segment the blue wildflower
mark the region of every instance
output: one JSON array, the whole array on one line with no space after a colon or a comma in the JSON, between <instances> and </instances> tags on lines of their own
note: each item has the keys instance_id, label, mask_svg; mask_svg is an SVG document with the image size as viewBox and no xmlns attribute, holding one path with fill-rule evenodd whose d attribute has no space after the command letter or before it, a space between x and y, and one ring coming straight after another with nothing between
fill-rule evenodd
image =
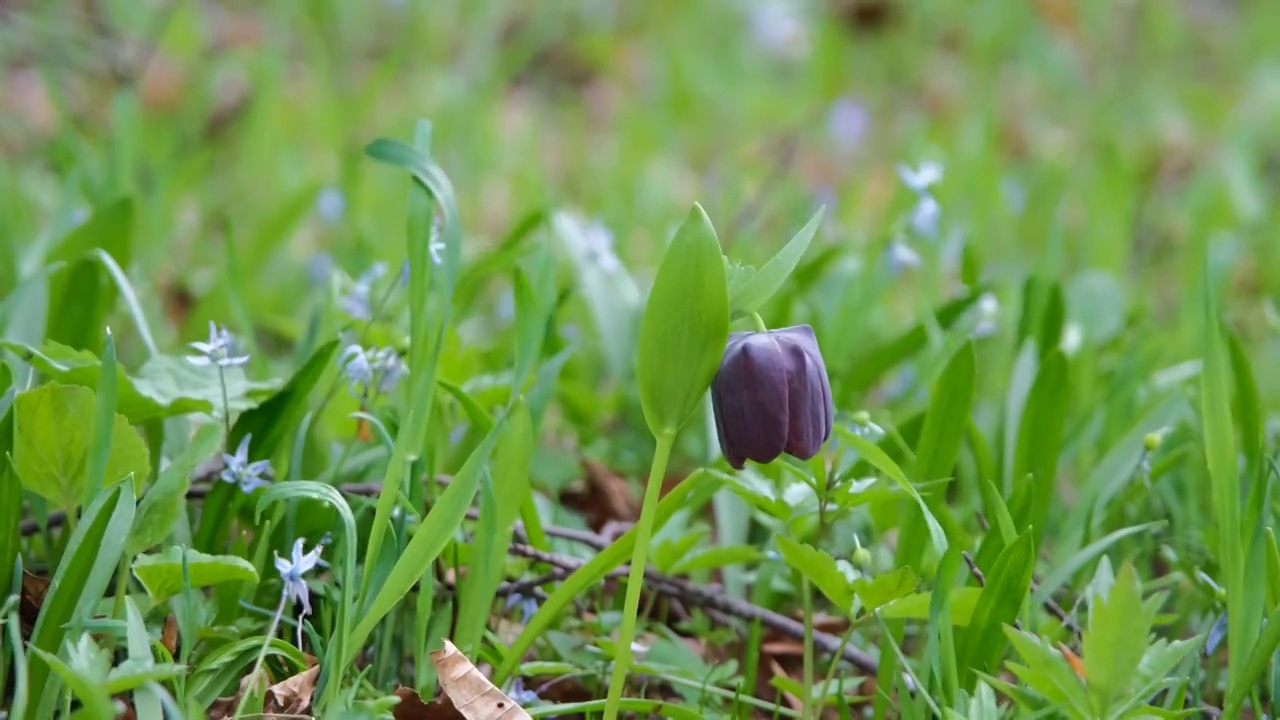
<instances>
[{"instance_id":1,"label":"blue wildflower","mask_svg":"<svg viewBox=\"0 0 1280 720\"><path fill-rule=\"evenodd\" d=\"M309 552L303 554L304 539L298 538L292 548L291 559L287 560L276 554L274 560L275 566L284 582L283 594L291 602L301 601L303 606L303 615L309 615L311 611L308 586L302 576L316 567L320 560L323 545L318 544Z\"/></svg>"},{"instance_id":2,"label":"blue wildflower","mask_svg":"<svg viewBox=\"0 0 1280 720\"><path fill-rule=\"evenodd\" d=\"M259 488L270 484L262 476L270 471L270 460L248 461L248 453L251 436L247 434L242 439L234 455L223 453L224 467L219 477L222 481L233 484L238 485L242 492L248 494Z\"/></svg>"},{"instance_id":3,"label":"blue wildflower","mask_svg":"<svg viewBox=\"0 0 1280 720\"><path fill-rule=\"evenodd\" d=\"M219 367L241 366L248 362L249 355L235 356L236 345L233 337L225 327L220 328L211 320L209 326L209 338L207 342L193 342L188 345L199 351L202 355L194 356L187 356L187 361L194 365L201 366L215 365Z\"/></svg>"}]
</instances>

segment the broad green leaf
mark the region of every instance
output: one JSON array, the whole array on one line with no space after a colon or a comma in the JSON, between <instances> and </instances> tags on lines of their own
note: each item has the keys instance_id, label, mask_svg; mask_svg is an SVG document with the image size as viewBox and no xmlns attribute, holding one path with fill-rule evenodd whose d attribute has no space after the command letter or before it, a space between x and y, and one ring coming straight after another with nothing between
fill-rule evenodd
<instances>
[{"instance_id":1,"label":"broad green leaf","mask_svg":"<svg viewBox=\"0 0 1280 720\"><path fill-rule=\"evenodd\" d=\"M1024 531L1017 540L1002 551L987 576L969 624L962 635L959 647L959 667L986 672L996 667L1005 647L1005 638L1001 627L1012 622L1027 599L1035 557L1033 540L1030 531ZM971 687L975 677L971 675L961 680L966 687Z\"/></svg>"},{"instance_id":2,"label":"broad green leaf","mask_svg":"<svg viewBox=\"0 0 1280 720\"><path fill-rule=\"evenodd\" d=\"M530 371L542 353L549 316L553 309L555 298L554 274L549 254L539 245L528 272L521 268L516 269L513 282L513 293L515 336L515 355L510 400L512 404L520 396Z\"/></svg>"},{"instance_id":3,"label":"broad green leaf","mask_svg":"<svg viewBox=\"0 0 1280 720\"><path fill-rule=\"evenodd\" d=\"M720 569L737 565L749 565L757 563L764 559L765 555L757 547L741 544L718 546L696 550L680 559L667 569L670 574L683 575L700 571Z\"/></svg>"},{"instance_id":4,"label":"broad green leaf","mask_svg":"<svg viewBox=\"0 0 1280 720\"><path fill-rule=\"evenodd\" d=\"M655 437L674 434L681 428L700 404L717 370L727 344L729 320L727 286L719 243L710 221L701 207L695 204L666 251L649 296L640 325L636 379L646 421Z\"/></svg>"},{"instance_id":5,"label":"broad green leaf","mask_svg":"<svg viewBox=\"0 0 1280 720\"><path fill-rule=\"evenodd\" d=\"M786 563L810 581L835 607L838 612L849 616L853 611L854 589L848 577L839 569L834 558L826 552L779 535L774 538Z\"/></svg>"},{"instance_id":6,"label":"broad green leaf","mask_svg":"<svg viewBox=\"0 0 1280 720\"><path fill-rule=\"evenodd\" d=\"M932 674L939 679L935 682L941 689L941 706L954 706L959 696L959 670L956 665L956 651L954 635L954 624L951 618L950 602L956 578L960 573L961 555L959 548L952 546L940 560L934 583L934 590L930 599L928 624L926 631L927 643L925 656L929 661ZM979 682L978 692L984 688Z\"/></svg>"},{"instance_id":7,"label":"broad green leaf","mask_svg":"<svg viewBox=\"0 0 1280 720\"><path fill-rule=\"evenodd\" d=\"M1083 661L1094 708L1105 716L1127 699L1125 695L1148 647L1148 638L1153 617L1143 606L1140 581L1132 565L1126 562L1121 568L1107 597L1096 596L1091 599L1092 606L1089 627L1084 631L1082 639Z\"/></svg>"},{"instance_id":8,"label":"broad green leaf","mask_svg":"<svg viewBox=\"0 0 1280 720\"><path fill-rule=\"evenodd\" d=\"M139 555L132 564L132 572L142 584L153 601L157 603L183 593L183 571L184 553L191 588L199 588L232 581L256 582L259 576L253 565L241 557L228 555L209 555L178 546L171 546L162 553Z\"/></svg>"},{"instance_id":9,"label":"broad green leaf","mask_svg":"<svg viewBox=\"0 0 1280 720\"><path fill-rule=\"evenodd\" d=\"M185 450L162 471L153 485L147 489L137 509L137 515L126 548L128 555L135 555L163 541L173 530L181 515L191 481L191 474L196 466L212 457L219 449L222 438L222 428L214 424L206 424L199 427Z\"/></svg>"},{"instance_id":10,"label":"broad green leaf","mask_svg":"<svg viewBox=\"0 0 1280 720\"><path fill-rule=\"evenodd\" d=\"M852 590L858 597L867 611L874 611L913 592L920 580L907 568L899 568L876 576L872 579L858 578L852 582Z\"/></svg>"},{"instance_id":11,"label":"broad green leaf","mask_svg":"<svg viewBox=\"0 0 1280 720\"><path fill-rule=\"evenodd\" d=\"M944 532L936 519L917 491L899 467L886 453L873 443L841 425L836 425L835 430L841 441L854 449L860 457L887 475L913 498L921 512L934 548L940 553L945 552L948 546L948 542Z\"/></svg>"},{"instance_id":12,"label":"broad green leaf","mask_svg":"<svg viewBox=\"0 0 1280 720\"><path fill-rule=\"evenodd\" d=\"M0 345L57 382L94 388L100 384L101 367L99 359L91 352L48 341L38 349L20 343L4 342ZM214 406L210 401L191 398L173 398L169 405L143 394L126 374L124 369L117 365L117 411L135 422L143 422L152 418L196 412L212 412Z\"/></svg>"},{"instance_id":13,"label":"broad green leaf","mask_svg":"<svg viewBox=\"0 0 1280 720\"><path fill-rule=\"evenodd\" d=\"M86 485L90 446L96 402L94 392L86 388L50 383L17 395L14 407L15 423L14 466L24 487L64 510L70 510L79 506ZM103 484L108 489L132 475L135 493L145 481L150 471L149 452L141 437L123 416L116 415Z\"/></svg>"},{"instance_id":14,"label":"broad green leaf","mask_svg":"<svg viewBox=\"0 0 1280 720\"><path fill-rule=\"evenodd\" d=\"M502 575L516 519L523 500L529 496L529 473L535 440L531 416L526 402L521 398L516 403L495 448L492 466L492 482L480 508L480 531L475 540L471 563L459 589L459 612L454 640L461 651L468 654L478 649Z\"/></svg>"},{"instance_id":15,"label":"broad green leaf","mask_svg":"<svg viewBox=\"0 0 1280 720\"><path fill-rule=\"evenodd\" d=\"M882 607L879 611L879 615L886 620L911 620L928 621L930 616L933 592L909 594ZM975 587L959 587L951 590L947 604L951 623L957 627L965 627L969 625L974 610L982 589Z\"/></svg>"},{"instance_id":16,"label":"broad green leaf","mask_svg":"<svg viewBox=\"0 0 1280 720\"><path fill-rule=\"evenodd\" d=\"M133 487L128 483L122 483L101 494L87 507L67 543L68 550L59 563L46 594L30 640L30 648L56 655L68 633L90 618L96 605L104 595L119 564L135 511ZM30 688L39 688L40 698L29 706L26 720L42 720L53 716L53 703L58 694L56 681L49 677L50 664L33 657L29 667Z\"/></svg>"},{"instance_id":17,"label":"broad green leaf","mask_svg":"<svg viewBox=\"0 0 1280 720\"><path fill-rule=\"evenodd\" d=\"M523 656L548 629L559 614L584 592L627 561L635 544L636 528L632 527L606 548L570 575L543 603L510 647L494 674L494 683L500 685L505 682L518 667ZM709 499L721 485L724 480L717 475L700 470L691 474L673 488L661 499L656 510L653 529L656 533L677 511L699 507Z\"/></svg>"},{"instance_id":18,"label":"broad green leaf","mask_svg":"<svg viewBox=\"0 0 1280 720\"><path fill-rule=\"evenodd\" d=\"M1275 534L1272 528L1266 528L1267 544L1266 550L1267 582L1266 607L1274 607L1280 604L1280 549L1277 545ZM0 555L1 562L4 555ZM0 428L0 433L4 432ZM1 523L0 527L5 527Z\"/></svg>"},{"instance_id":19,"label":"broad green leaf","mask_svg":"<svg viewBox=\"0 0 1280 720\"><path fill-rule=\"evenodd\" d=\"M733 317L745 317L759 310L784 284L799 263L810 244L822 221L826 207L820 207L805 226L772 258L757 271L749 275L737 290L730 295L730 306Z\"/></svg>"}]
</instances>

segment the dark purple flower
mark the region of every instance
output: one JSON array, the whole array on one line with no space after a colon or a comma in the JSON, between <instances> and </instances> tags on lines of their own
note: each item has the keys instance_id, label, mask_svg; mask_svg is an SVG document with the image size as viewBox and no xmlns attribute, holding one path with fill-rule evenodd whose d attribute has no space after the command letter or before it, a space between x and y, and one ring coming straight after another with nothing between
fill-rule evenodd
<instances>
[{"instance_id":1,"label":"dark purple flower","mask_svg":"<svg viewBox=\"0 0 1280 720\"><path fill-rule=\"evenodd\" d=\"M817 454L832 432L834 410L826 368L813 330L808 324L761 332L738 332L730 335L721 365L711 387L713 406L721 450L731 466L740 470L748 459L762 464L771 462L784 452L804 461Z\"/></svg>"}]
</instances>

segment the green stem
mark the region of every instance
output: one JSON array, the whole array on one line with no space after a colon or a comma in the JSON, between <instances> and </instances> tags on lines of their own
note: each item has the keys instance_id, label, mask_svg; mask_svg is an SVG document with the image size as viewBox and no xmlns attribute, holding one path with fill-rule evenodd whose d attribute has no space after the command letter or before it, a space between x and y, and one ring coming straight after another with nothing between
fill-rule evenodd
<instances>
[{"instance_id":1,"label":"green stem","mask_svg":"<svg viewBox=\"0 0 1280 720\"><path fill-rule=\"evenodd\" d=\"M230 446L231 424L229 405L229 399L224 367L219 366L219 374L223 404L225 432L225 442L227 445L227 452L234 452Z\"/></svg>"},{"instance_id":2,"label":"green stem","mask_svg":"<svg viewBox=\"0 0 1280 720\"><path fill-rule=\"evenodd\" d=\"M632 660L632 648L647 556L662 484L675 438L675 431L670 431L656 438L657 444L636 530L636 534L626 591L625 606L619 631L614 665L603 720L615 720L619 713L622 692Z\"/></svg>"},{"instance_id":3,"label":"green stem","mask_svg":"<svg viewBox=\"0 0 1280 720\"><path fill-rule=\"evenodd\" d=\"M752 317L754 321L756 328L758 332L767 332L768 330L767 326L764 322L761 316L757 313L752 313Z\"/></svg>"},{"instance_id":4,"label":"green stem","mask_svg":"<svg viewBox=\"0 0 1280 720\"><path fill-rule=\"evenodd\" d=\"M285 610L288 597L287 593L282 592L280 602L273 616L264 640L263 646L257 657L252 671L249 676L249 689L241 694L240 700L237 704L234 717L241 717L244 710L246 701L258 691L259 687L257 679L260 672L266 655L272 641L279 627L279 624Z\"/></svg>"},{"instance_id":5,"label":"green stem","mask_svg":"<svg viewBox=\"0 0 1280 720\"><path fill-rule=\"evenodd\" d=\"M801 589L804 619L803 658L803 687L804 693L802 709L802 717L806 719L812 717L812 709L814 670L814 636L812 590L808 578L802 577Z\"/></svg>"}]
</instances>

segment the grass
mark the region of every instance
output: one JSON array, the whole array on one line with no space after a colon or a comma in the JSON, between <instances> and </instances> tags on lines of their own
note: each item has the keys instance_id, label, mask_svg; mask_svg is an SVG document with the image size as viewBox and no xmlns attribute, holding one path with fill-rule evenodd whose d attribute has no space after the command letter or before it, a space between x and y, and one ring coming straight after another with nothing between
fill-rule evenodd
<instances>
[{"instance_id":1,"label":"grass","mask_svg":"<svg viewBox=\"0 0 1280 720\"><path fill-rule=\"evenodd\" d=\"M0 717L110 717L121 702L139 717L412 717L412 706L495 686L532 715L716 717L1001 717L1272 716L1280 688L1280 566L1272 491L1280 423L1280 218L1275 214L1280 10L1264 2L800 3L795 22L750 3L577 3L532 10L506 2L241 4L19 2L0 11L0 465ZM835 410L835 430L818 456L731 468L722 456L704 376L724 294L732 332L810 324L819 342ZM684 262L684 235L719 244L727 264ZM191 362L213 322L235 342L203 366ZM465 682L436 670L446 638L475 669Z\"/></svg>"}]
</instances>

